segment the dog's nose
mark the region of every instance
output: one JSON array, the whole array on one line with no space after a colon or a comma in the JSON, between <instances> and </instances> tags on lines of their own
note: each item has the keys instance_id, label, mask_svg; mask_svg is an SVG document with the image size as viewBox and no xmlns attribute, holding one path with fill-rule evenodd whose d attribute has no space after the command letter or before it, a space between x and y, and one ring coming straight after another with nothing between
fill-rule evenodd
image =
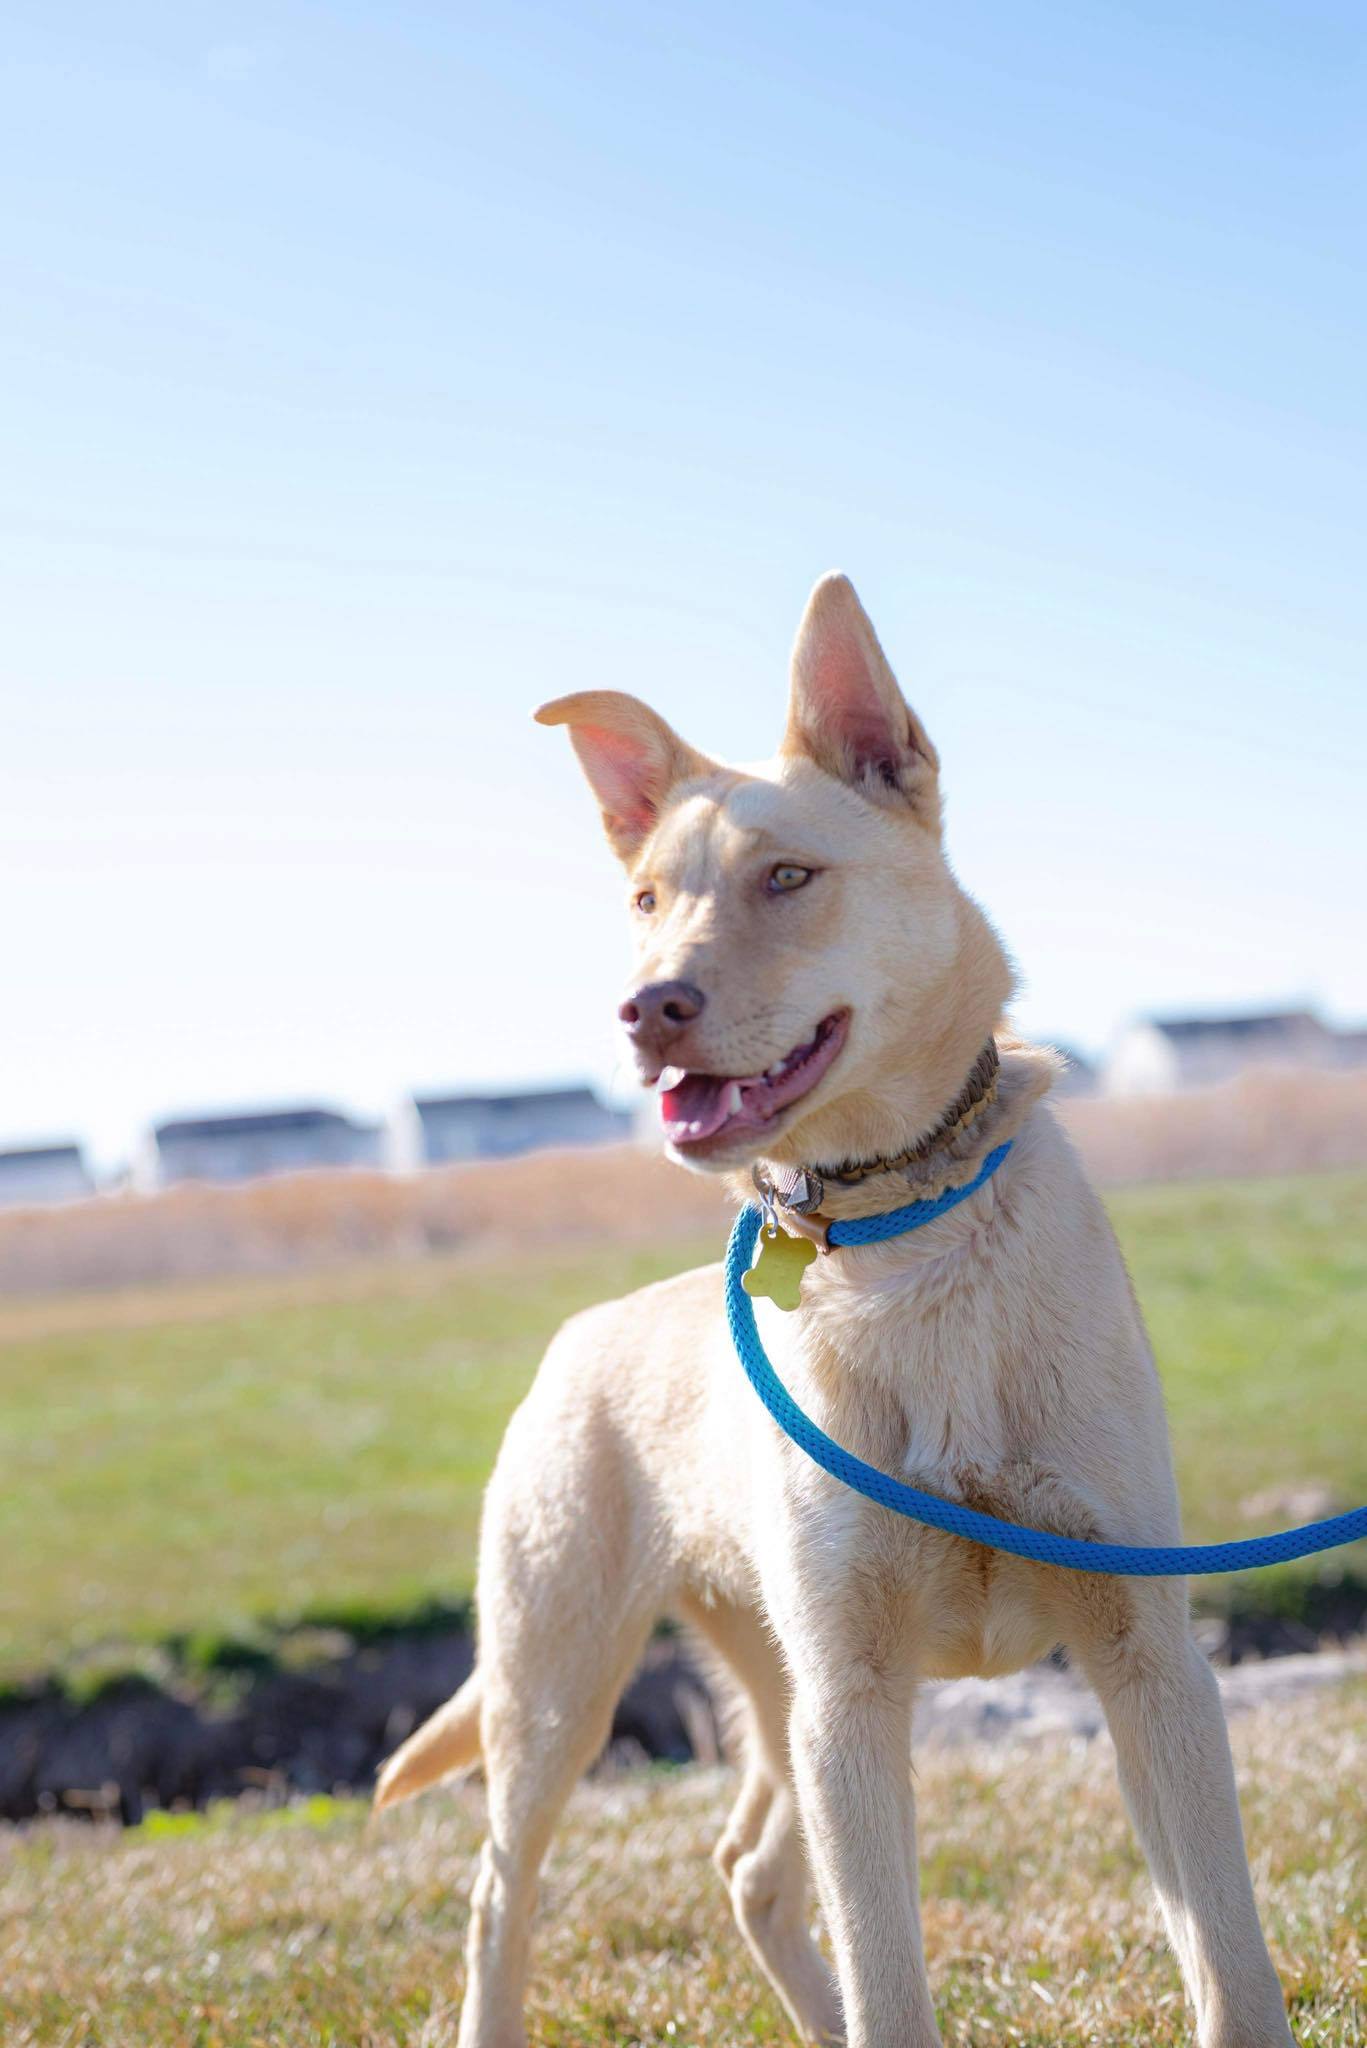
<instances>
[{"instance_id":1,"label":"dog's nose","mask_svg":"<svg viewBox=\"0 0 1367 2048\"><path fill-rule=\"evenodd\" d=\"M706 997L696 986L678 979L647 984L637 989L620 1005L618 1013L634 1046L640 1051L659 1055L698 1017L705 1005Z\"/></svg>"}]
</instances>

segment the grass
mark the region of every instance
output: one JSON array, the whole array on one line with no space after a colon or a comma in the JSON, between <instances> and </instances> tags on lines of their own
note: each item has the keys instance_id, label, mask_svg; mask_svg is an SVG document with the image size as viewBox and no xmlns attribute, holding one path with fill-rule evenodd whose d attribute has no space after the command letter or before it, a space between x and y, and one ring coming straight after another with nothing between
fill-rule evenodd
<instances>
[{"instance_id":1,"label":"grass","mask_svg":"<svg viewBox=\"0 0 1367 2048\"><path fill-rule=\"evenodd\" d=\"M1187 1540L1204 1541L1258 1533L1367 1503L1367 1175L1356 1173L1292 1179L1141 1188L1114 1195L1109 1203L1143 1308L1165 1384ZM1197 1586L1201 1603L1213 1607L1236 1603L1294 1607L1294 1587L1350 1569L1367 1573L1367 1543L1281 1569L1208 1580ZM1322 1494L1322 1504L1307 1507L1293 1497L1309 1487Z\"/></svg>"},{"instance_id":2,"label":"grass","mask_svg":"<svg viewBox=\"0 0 1367 2048\"><path fill-rule=\"evenodd\" d=\"M0 1678L67 1666L101 1644L151 1642L178 1635L252 1640L259 1619L378 1618L470 1592L480 1496L505 1424L555 1327L573 1311L656 1278L715 1248L689 1246L673 1253L604 1248L539 1258L533 1280L510 1261L486 1271L433 1263L373 1273L366 1284L249 1283L53 1305L54 1331L34 1333L32 1310L17 1313L21 1334L0 1343L0 1550L12 1565L0 1578Z\"/></svg>"},{"instance_id":3,"label":"grass","mask_svg":"<svg viewBox=\"0 0 1367 2048\"><path fill-rule=\"evenodd\" d=\"M571 1310L720 1252L719 1242L693 1239L652 1250L570 1248L481 1266L431 1262L338 1277L198 1286L11 1306L0 1311L0 1556L0 1680L77 1667L102 1645L251 1637L263 1621L343 1618L365 1625L469 1594L480 1493L504 1424L555 1325ZM1153 1187L1122 1193L1111 1204L1164 1369L1189 1533L1196 1540L1249 1532L1297 1517L1268 1509L1251 1521L1242 1504L1269 1489L1311 1483L1345 1506L1367 1498L1367 1173L1290 1180ZM1214 1597L1230 1597L1228 1581L1209 1581Z\"/></svg>"},{"instance_id":4,"label":"grass","mask_svg":"<svg viewBox=\"0 0 1367 2048\"><path fill-rule=\"evenodd\" d=\"M0 2036L10 2048L241 2048L448 2047L455 2039L466 1901L481 1824L481 1794L469 1787L367 1823L359 1807L318 1800L276 1815L161 1816L129 1833L62 1821L0 1838ZM1191 2040L1191 2022L1115 1785L1108 1744L928 1753L918 1761L927 1955L946 2044L1174 2048ZM540 2048L684 2048L791 2040L782 2012L745 1951L708 1858L734 1788L725 1771L644 1772L579 1788L548 1862L529 2002L530 2038ZM1367 1693L1361 1687L1251 1714L1233 1725L1259 1907L1303 2048L1358 2048L1367 2034Z\"/></svg>"}]
</instances>

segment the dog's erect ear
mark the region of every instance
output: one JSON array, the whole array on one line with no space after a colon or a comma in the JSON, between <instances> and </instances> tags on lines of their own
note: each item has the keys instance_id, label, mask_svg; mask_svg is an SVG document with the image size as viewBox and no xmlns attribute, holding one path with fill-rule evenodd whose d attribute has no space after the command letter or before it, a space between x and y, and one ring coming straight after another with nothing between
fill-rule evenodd
<instances>
[{"instance_id":1,"label":"dog's erect ear","mask_svg":"<svg viewBox=\"0 0 1367 2048\"><path fill-rule=\"evenodd\" d=\"M808 602L793 649L788 720L781 752L804 756L880 805L906 806L929 831L939 833L938 757L925 731L904 700L869 619L847 577L832 572L817 584Z\"/></svg>"},{"instance_id":2,"label":"dog's erect ear","mask_svg":"<svg viewBox=\"0 0 1367 2048\"><path fill-rule=\"evenodd\" d=\"M606 833L619 858L629 867L657 821L668 792L677 782L714 773L717 765L682 741L662 718L633 696L612 691L591 691L570 695L543 705L533 715L543 725L566 725L586 776L600 804Z\"/></svg>"}]
</instances>

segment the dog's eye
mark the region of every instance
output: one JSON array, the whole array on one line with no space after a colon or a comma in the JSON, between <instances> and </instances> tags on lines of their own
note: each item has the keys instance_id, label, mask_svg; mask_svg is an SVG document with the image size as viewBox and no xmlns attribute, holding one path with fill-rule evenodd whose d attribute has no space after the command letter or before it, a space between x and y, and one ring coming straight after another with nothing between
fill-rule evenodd
<instances>
[{"instance_id":1,"label":"dog's eye","mask_svg":"<svg viewBox=\"0 0 1367 2048\"><path fill-rule=\"evenodd\" d=\"M802 887L812 878L813 870L796 864L778 864L771 870L765 885L768 893L775 894L791 892Z\"/></svg>"},{"instance_id":2,"label":"dog's eye","mask_svg":"<svg viewBox=\"0 0 1367 2048\"><path fill-rule=\"evenodd\" d=\"M646 889L639 892L634 899L634 906L642 915L651 915L656 908L656 897L653 890Z\"/></svg>"}]
</instances>

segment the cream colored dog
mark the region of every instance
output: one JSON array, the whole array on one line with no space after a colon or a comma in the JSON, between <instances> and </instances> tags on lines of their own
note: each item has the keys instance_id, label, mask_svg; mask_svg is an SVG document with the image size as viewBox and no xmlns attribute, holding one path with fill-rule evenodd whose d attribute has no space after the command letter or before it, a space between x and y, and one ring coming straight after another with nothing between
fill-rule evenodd
<instances>
[{"instance_id":1,"label":"cream colored dog","mask_svg":"<svg viewBox=\"0 0 1367 2048\"><path fill-rule=\"evenodd\" d=\"M1191 1638L1182 1583L1095 1577L1028 1563L919 1527L844 1489L777 1432L745 1380L723 1321L721 1275L714 1266L576 1316L558 1335L507 1434L486 1496L479 1576L480 1663L468 1683L389 1761L377 1794L384 1806L483 1758L489 1829L471 1912L461 2048L519 2048L536 1874L565 1795L605 1740L616 1699L659 1616L681 1614L724 1659L744 1701L744 1783L716 1853L743 1933L804 2037L866 2048L928 2048L938 2040L920 1933L908 1724L921 1679L1014 1671L1062 1642L1103 1700L1120 1772L1207 2048L1271 2048L1292 2038L1255 1912L1217 1686ZM763 1343L795 1397L838 1442L892 1474L1000 1516L1079 1537L1171 1545L1180 1535L1162 1399L1140 1315L1106 1217L1044 1101L1054 1060L1001 1034L1012 971L985 917L957 884L941 850L938 763L847 580L829 576L813 592L794 651L788 724L774 764L737 771L700 756L636 699L594 691L544 706L541 722L567 725L627 875L638 967L622 1013L644 1078L659 1081L666 1142L682 1163L714 1171L761 1167L781 1194L805 1167L823 1175L825 1216L874 1213L971 1178L989 1150L1012 1137L1007 1163L974 1197L914 1235L830 1255L809 1268L796 1315L758 1304ZM804 1839L835 1958L835 1982L807 1929Z\"/></svg>"}]
</instances>

